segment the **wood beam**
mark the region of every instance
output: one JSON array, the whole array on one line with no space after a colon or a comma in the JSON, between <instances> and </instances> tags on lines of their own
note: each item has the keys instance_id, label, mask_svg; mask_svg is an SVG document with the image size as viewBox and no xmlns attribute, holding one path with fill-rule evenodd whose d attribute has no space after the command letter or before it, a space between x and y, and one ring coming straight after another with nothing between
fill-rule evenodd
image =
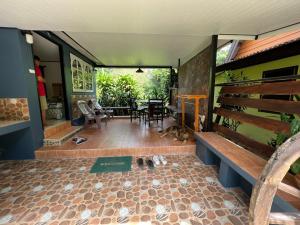
<instances>
[{"instance_id":1,"label":"wood beam","mask_svg":"<svg viewBox=\"0 0 300 225\"><path fill-rule=\"evenodd\" d=\"M211 54L210 65L209 84L209 89L208 108L207 126L206 130L208 131L212 131L213 129L213 117L214 97L215 84L216 64L217 47L218 43L218 35L212 35L211 46Z\"/></svg>"}]
</instances>

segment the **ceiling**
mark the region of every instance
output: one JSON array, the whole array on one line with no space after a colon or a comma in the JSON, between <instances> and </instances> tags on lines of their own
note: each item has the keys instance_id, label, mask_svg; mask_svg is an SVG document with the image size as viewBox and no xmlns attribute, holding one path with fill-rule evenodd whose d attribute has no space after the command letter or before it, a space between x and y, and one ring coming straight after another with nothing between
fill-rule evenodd
<instances>
[{"instance_id":1,"label":"ceiling","mask_svg":"<svg viewBox=\"0 0 300 225\"><path fill-rule=\"evenodd\" d=\"M255 35L300 22L300 0L247 0L169 0L72 0L1 0L0 9L0 27L15 27L23 29L36 30L64 31L77 42L103 63L107 65L169 65L176 66L179 57L184 62L206 47L210 42L210 36L214 34L244 34Z\"/></svg>"}]
</instances>

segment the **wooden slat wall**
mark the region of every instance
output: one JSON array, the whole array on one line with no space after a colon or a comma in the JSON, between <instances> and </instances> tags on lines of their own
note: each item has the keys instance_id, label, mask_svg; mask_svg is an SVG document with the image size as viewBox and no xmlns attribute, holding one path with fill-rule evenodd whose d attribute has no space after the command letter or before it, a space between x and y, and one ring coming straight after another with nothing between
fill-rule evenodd
<instances>
[{"instance_id":1,"label":"wooden slat wall","mask_svg":"<svg viewBox=\"0 0 300 225\"><path fill-rule=\"evenodd\" d=\"M275 82L260 84L248 86L226 86L221 89L221 94L254 94L275 95L285 95L296 94L300 94L300 81L290 81L288 82Z\"/></svg>"},{"instance_id":2,"label":"wooden slat wall","mask_svg":"<svg viewBox=\"0 0 300 225\"><path fill-rule=\"evenodd\" d=\"M223 126L217 124L213 124L213 128L216 132L220 133L224 136L238 144L249 149L250 150L254 153L262 157L267 159L268 158L274 153L275 149L270 146L254 140Z\"/></svg>"},{"instance_id":3,"label":"wooden slat wall","mask_svg":"<svg viewBox=\"0 0 300 225\"><path fill-rule=\"evenodd\" d=\"M252 99L248 98L230 97L219 97L218 100L219 103L226 105L255 108L262 110L266 110L270 111L277 112L292 114L300 114L300 101L296 102L297 101L274 100L272 99Z\"/></svg>"},{"instance_id":4,"label":"wooden slat wall","mask_svg":"<svg viewBox=\"0 0 300 225\"><path fill-rule=\"evenodd\" d=\"M300 94L300 81L292 81L272 82L257 84L240 86L225 86L221 89L220 96L217 102L220 103L220 108L215 107L214 111L216 117L213 129L227 138L257 154L265 158L269 158L275 149L267 144L261 143L253 139L221 125L221 118L227 118L244 123L252 125L277 133L283 133L289 135L290 133L290 126L288 123L273 119L262 117L258 115L254 115L244 112L233 111L229 108L234 106L241 107L252 108L260 110L265 110L273 112L292 114L296 114L300 115L300 101L272 99L263 99L257 98L257 95L296 95ZM256 95L254 99L251 95Z\"/></svg>"},{"instance_id":5,"label":"wooden slat wall","mask_svg":"<svg viewBox=\"0 0 300 225\"><path fill-rule=\"evenodd\" d=\"M221 108L215 108L213 112L220 116L221 116L245 123L251 124L274 132L282 132L286 134L290 134L290 126L288 123L271 119L262 117L256 116L242 112L231 111L227 109Z\"/></svg>"}]
</instances>

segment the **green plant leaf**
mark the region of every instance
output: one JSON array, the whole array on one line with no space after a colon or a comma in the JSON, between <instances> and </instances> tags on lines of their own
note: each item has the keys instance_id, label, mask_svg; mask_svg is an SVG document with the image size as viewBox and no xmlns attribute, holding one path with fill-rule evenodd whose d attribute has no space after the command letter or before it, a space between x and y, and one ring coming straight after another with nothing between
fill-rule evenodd
<instances>
[{"instance_id":1,"label":"green plant leaf","mask_svg":"<svg viewBox=\"0 0 300 225\"><path fill-rule=\"evenodd\" d=\"M291 170L294 174L299 174L300 172L300 159L299 159L293 164L292 165L290 168Z\"/></svg>"},{"instance_id":2,"label":"green plant leaf","mask_svg":"<svg viewBox=\"0 0 300 225\"><path fill-rule=\"evenodd\" d=\"M294 135L298 133L299 131L300 133L300 120L296 119L293 119L291 123L291 134Z\"/></svg>"}]
</instances>

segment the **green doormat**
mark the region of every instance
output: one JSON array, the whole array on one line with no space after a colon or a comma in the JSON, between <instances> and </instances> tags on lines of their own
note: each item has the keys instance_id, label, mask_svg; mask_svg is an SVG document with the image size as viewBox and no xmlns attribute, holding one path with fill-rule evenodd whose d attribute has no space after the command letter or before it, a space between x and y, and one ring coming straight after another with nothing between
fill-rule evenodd
<instances>
[{"instance_id":1,"label":"green doormat","mask_svg":"<svg viewBox=\"0 0 300 225\"><path fill-rule=\"evenodd\" d=\"M131 170L132 157L130 156L126 156L122 157L101 157L97 158L96 162L95 162L90 171L90 173L112 172L126 172Z\"/></svg>"}]
</instances>

